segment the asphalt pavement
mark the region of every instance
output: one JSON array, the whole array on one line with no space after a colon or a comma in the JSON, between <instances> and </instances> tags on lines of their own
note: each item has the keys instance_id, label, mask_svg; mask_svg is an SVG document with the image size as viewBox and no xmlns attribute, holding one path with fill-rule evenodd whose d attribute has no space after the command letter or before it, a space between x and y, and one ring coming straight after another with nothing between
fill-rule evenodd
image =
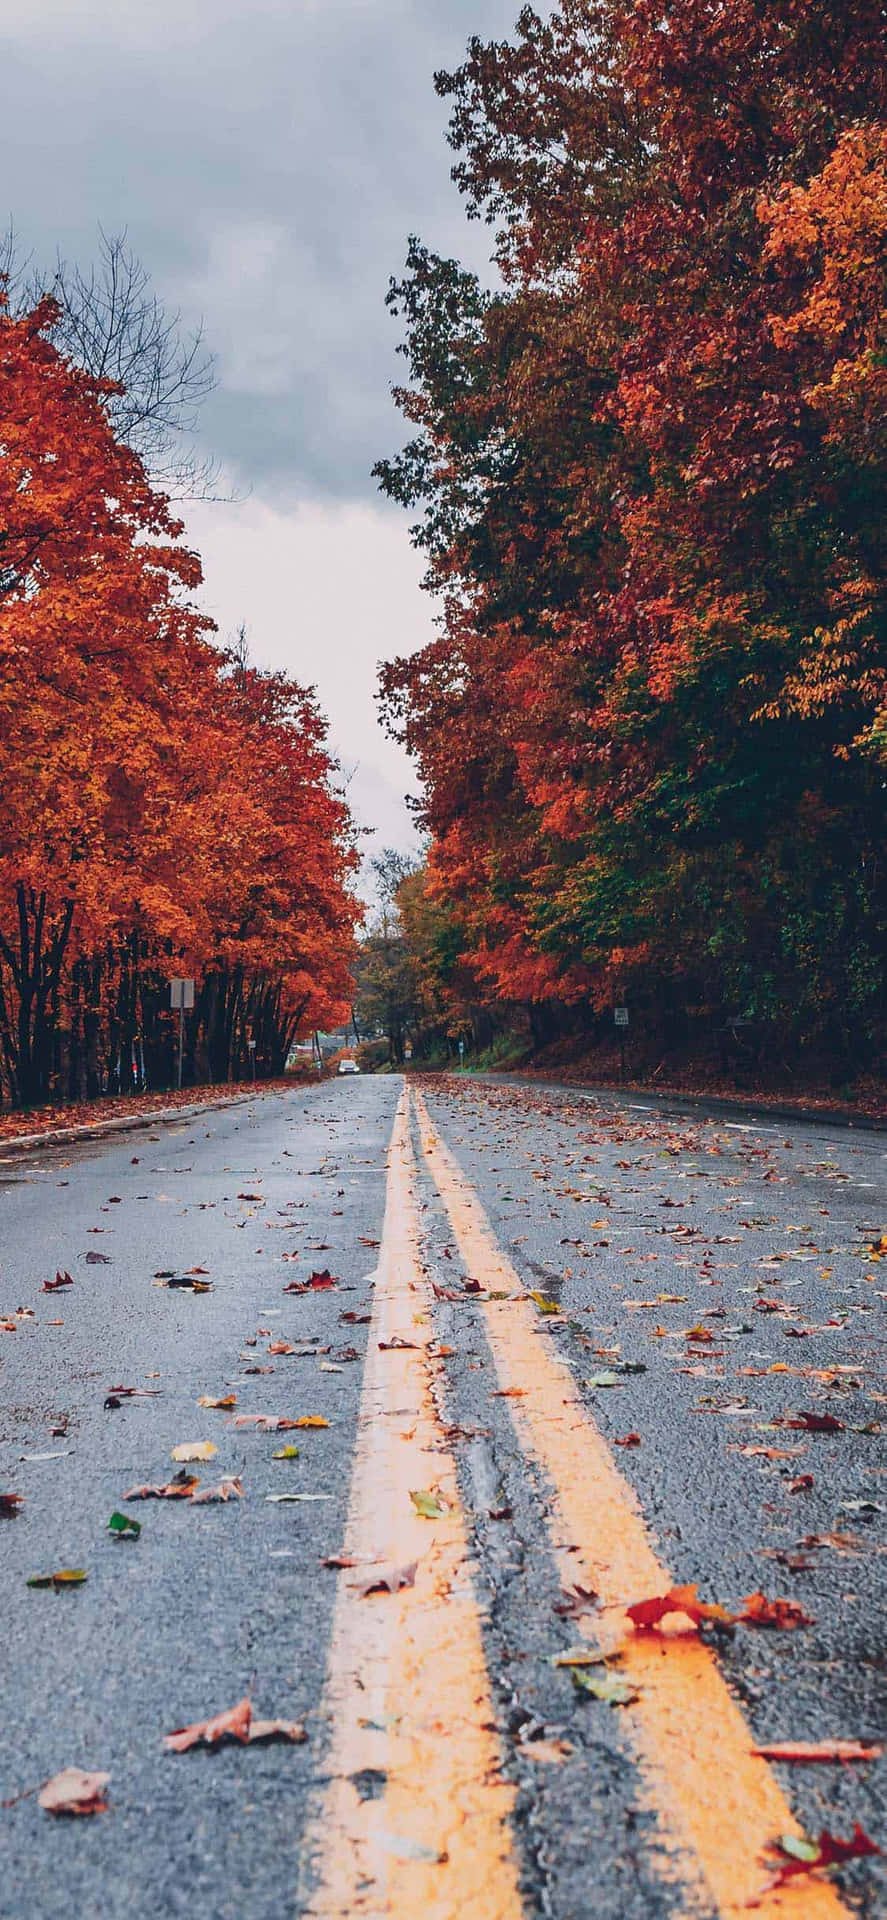
<instances>
[{"instance_id":1,"label":"asphalt pavement","mask_svg":"<svg viewBox=\"0 0 887 1920\"><path fill-rule=\"evenodd\" d=\"M417 1228L415 1320L430 1319L434 1345L423 1359L456 1473L489 1692L484 1712L509 1800L507 1839L526 1920L674 1920L728 1913L657 1801L625 1708L590 1697L554 1659L596 1629L595 1600L571 1592L551 1538L561 1489L528 1459L483 1308L491 1293L472 1274L430 1157L421 1109L397 1077L334 1080L84 1146L28 1152L0 1169L0 1491L22 1496L17 1518L0 1521L5 1632L0 1901L1 1917L190 1915L192 1920L268 1920L333 1911L318 1895L318 1810L332 1770L337 1610L350 1569L322 1563L343 1558L354 1464L367 1437L361 1397L371 1320L385 1213L388 1147L400 1102ZM639 1099L469 1078L417 1080L429 1121L483 1207L498 1248L529 1295L540 1356L555 1356L615 1463L631 1509L668 1577L736 1614L754 1592L791 1601L808 1624L737 1628L712 1638L711 1659L754 1744L884 1739L887 1389L883 1369L887 1255L887 1139L872 1131L688 1113ZM806 1834L864 1832L887 1849L887 1759L859 1763L773 1764L773 1777ZM163 1735L231 1707L249 1693L256 1714L304 1724L305 1743L164 1750ZM45 1813L33 1791L67 1765L110 1772L107 1812L74 1820ZM886 1863L875 1856L840 1869L836 1909L871 1920L887 1911ZM181 1467L172 1450L210 1441L218 1452L186 1467L205 1491L239 1480L227 1500L127 1499L138 1486L168 1484ZM428 1914L457 1920L443 1856L429 1860ZM401 1918L395 1876L390 1889L362 1886L352 1911ZM28 1578L74 1567L89 1579L65 1591L27 1586ZM815 1912L801 1877L784 1899L786 1920ZM138 1539L114 1538L106 1523L120 1510L142 1524ZM327 1423L274 1430L235 1422L246 1415ZM362 1799L390 1792L383 1767L359 1781ZM387 1592L366 1596L367 1621L401 1603Z\"/></svg>"}]
</instances>

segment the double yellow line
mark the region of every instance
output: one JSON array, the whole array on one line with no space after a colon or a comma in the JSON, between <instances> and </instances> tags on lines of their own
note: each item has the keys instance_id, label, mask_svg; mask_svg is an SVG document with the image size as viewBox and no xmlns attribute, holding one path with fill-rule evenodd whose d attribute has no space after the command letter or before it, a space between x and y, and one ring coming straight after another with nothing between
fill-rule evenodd
<instances>
[{"instance_id":1,"label":"double yellow line","mask_svg":"<svg viewBox=\"0 0 887 1920\"><path fill-rule=\"evenodd\" d=\"M410 1091L403 1089L389 1151L387 1200L355 1457L345 1552L333 1627L325 1702L330 1718L329 1779L308 1834L303 1914L315 1920L520 1920L519 1866L511 1834L512 1787L504 1783L455 1461L432 1391L432 1295L424 1273L410 1129ZM809 1880L763 1896L762 1848L778 1834L801 1832L768 1766L752 1753L753 1739L710 1650L693 1631L635 1635L624 1607L672 1584L653 1551L637 1501L576 1392L569 1370L540 1333L538 1315L496 1239L480 1201L433 1126L421 1094L414 1095L425 1159L443 1202L465 1266L487 1291L513 1297L477 1301L520 1451L540 1469L551 1490L545 1524L566 1585L595 1589L602 1609L582 1622L639 1695L622 1720L636 1753L641 1791L659 1820L659 1849L693 1904L705 1899L726 1920L754 1910L761 1920L849 1920L848 1910L831 1884ZM409 1581L394 1592L363 1593L376 1572ZM410 1496L429 1492L440 1518L424 1518Z\"/></svg>"}]
</instances>

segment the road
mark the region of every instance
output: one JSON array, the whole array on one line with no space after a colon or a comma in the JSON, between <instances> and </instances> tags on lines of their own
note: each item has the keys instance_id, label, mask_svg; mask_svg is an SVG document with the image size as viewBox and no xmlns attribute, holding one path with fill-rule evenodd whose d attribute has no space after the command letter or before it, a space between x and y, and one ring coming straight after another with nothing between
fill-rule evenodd
<instances>
[{"instance_id":1,"label":"road","mask_svg":"<svg viewBox=\"0 0 887 1920\"><path fill-rule=\"evenodd\" d=\"M114 1139L6 1158L0 1168L0 1491L22 1496L16 1517L0 1522L5 1636L1 1920L189 1914L191 1920L463 1920L732 1920L751 1909L767 1920L830 1920L887 1913L887 1863L875 1855L768 1891L763 1846L778 1835L864 1832L887 1849L887 1759L801 1764L757 1757L755 1747L884 1737L885 1345L887 1135L806 1123L686 1115L646 1100L505 1082L414 1077L331 1081ZM162 1739L250 1696L255 1715L302 1724L305 1739L166 1750ZM52 1817L34 1791L68 1765L110 1773L107 1810L87 1818ZM625 1610L683 1584L732 1616L714 1624L674 1611L646 1631ZM228 1500L133 1498L183 1471ZM755 1593L793 1603L781 1626L736 1620ZM66 1590L28 1587L28 1578L74 1567L89 1579ZM208 1442L218 1451L183 1469L172 1450ZM141 1522L137 1540L108 1532L113 1511ZM60 1270L74 1285L43 1291Z\"/></svg>"}]
</instances>

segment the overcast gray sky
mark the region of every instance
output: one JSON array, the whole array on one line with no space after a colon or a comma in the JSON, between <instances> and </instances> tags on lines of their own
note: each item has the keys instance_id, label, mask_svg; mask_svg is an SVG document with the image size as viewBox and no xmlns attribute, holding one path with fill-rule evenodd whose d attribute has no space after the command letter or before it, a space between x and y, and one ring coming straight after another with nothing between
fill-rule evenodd
<instances>
[{"instance_id":1,"label":"overcast gray sky","mask_svg":"<svg viewBox=\"0 0 887 1920\"><path fill-rule=\"evenodd\" d=\"M240 505L195 505L186 510L191 533L205 560L206 603L226 636L245 620L255 658L315 683L331 723L331 739L352 777L350 795L361 822L376 829L375 846L409 841L403 795L413 783L407 762L376 725L372 701L377 659L419 645L431 629L432 607L417 588L422 566L409 547L405 518L380 502L369 468L405 436L387 393L403 366L394 357L398 330L383 308L388 275L401 269L408 233L481 264L487 235L466 222L450 177L444 106L432 91L434 68L458 64L470 33L501 38L513 28L518 0L230 0L24 0L17 19L5 9L2 174L9 213L24 249L48 263L57 249L84 263L95 253L98 225L113 234L124 227L165 302L204 322L220 383L203 416L202 448L217 458Z\"/></svg>"}]
</instances>

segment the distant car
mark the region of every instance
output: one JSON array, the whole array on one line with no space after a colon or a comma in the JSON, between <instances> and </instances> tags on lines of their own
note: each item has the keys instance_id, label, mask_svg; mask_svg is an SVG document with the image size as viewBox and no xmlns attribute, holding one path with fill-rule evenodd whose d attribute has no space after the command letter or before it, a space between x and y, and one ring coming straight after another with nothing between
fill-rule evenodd
<instances>
[{"instance_id":1,"label":"distant car","mask_svg":"<svg viewBox=\"0 0 887 1920\"><path fill-rule=\"evenodd\" d=\"M360 1073L360 1067L354 1059L348 1058L342 1058L338 1065L338 1073L340 1076L345 1075L356 1075Z\"/></svg>"}]
</instances>

